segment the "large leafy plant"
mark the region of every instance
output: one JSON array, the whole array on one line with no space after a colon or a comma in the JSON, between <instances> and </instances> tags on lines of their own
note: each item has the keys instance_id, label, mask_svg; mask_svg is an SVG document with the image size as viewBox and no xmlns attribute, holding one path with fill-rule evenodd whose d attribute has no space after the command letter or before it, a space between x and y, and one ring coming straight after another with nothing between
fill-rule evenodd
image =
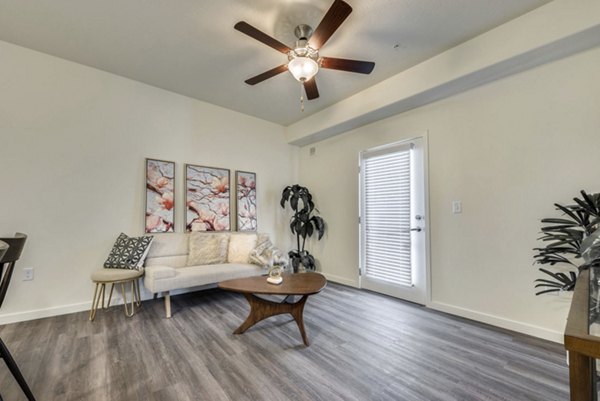
<instances>
[{"instance_id":1,"label":"large leafy plant","mask_svg":"<svg viewBox=\"0 0 600 401\"><path fill-rule=\"evenodd\" d=\"M325 229L325 223L323 219L316 214L320 212L316 208L309 190L305 187L296 184L283 189L280 204L283 209L289 200L290 207L294 213L290 221L290 228L292 233L296 235L297 248L288 253L294 272L298 271L300 264L306 269L311 270L315 270L315 258L305 248L306 239L316 234L319 241L323 236Z\"/></svg>"},{"instance_id":2,"label":"large leafy plant","mask_svg":"<svg viewBox=\"0 0 600 401\"><path fill-rule=\"evenodd\" d=\"M548 268L538 268L541 272L545 274L546 278L537 279L535 287L539 289L536 295L552 292L565 291L570 291L574 289L578 273L593 266L600 266L600 193L588 194L582 190L580 198L573 198L575 204L566 206L555 203L556 209L564 214L559 218L550 218L542 219L542 236L540 240L547 244L545 247L533 248L537 252L534 257L535 263L552 266L559 265L566 266L566 273L564 269L552 271Z\"/></svg>"}]
</instances>

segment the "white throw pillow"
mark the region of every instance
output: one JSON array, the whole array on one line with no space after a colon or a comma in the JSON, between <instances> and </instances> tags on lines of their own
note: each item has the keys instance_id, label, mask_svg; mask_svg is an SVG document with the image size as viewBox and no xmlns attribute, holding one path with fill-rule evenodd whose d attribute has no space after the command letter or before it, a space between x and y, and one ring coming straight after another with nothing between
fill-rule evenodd
<instances>
[{"instance_id":1,"label":"white throw pillow","mask_svg":"<svg viewBox=\"0 0 600 401\"><path fill-rule=\"evenodd\" d=\"M225 263L227 258L228 235L218 234L211 234L196 232L190 234L189 241L189 252L186 265L189 266Z\"/></svg>"},{"instance_id":2,"label":"white throw pillow","mask_svg":"<svg viewBox=\"0 0 600 401\"><path fill-rule=\"evenodd\" d=\"M249 256L251 251L256 247L257 241L257 234L238 234L231 234L229 242L228 256L227 259L229 263L249 263Z\"/></svg>"}]
</instances>

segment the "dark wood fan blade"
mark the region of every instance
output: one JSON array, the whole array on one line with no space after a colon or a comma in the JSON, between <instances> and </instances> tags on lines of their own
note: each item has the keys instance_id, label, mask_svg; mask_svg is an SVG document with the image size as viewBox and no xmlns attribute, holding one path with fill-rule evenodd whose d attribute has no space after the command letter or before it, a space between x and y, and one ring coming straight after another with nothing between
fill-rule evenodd
<instances>
[{"instance_id":1,"label":"dark wood fan blade","mask_svg":"<svg viewBox=\"0 0 600 401\"><path fill-rule=\"evenodd\" d=\"M342 24L352 11L352 7L343 1L341 0L335 0L334 2L321 21L310 38L309 43L311 47L318 50L323 46L338 28Z\"/></svg>"},{"instance_id":2,"label":"dark wood fan blade","mask_svg":"<svg viewBox=\"0 0 600 401\"><path fill-rule=\"evenodd\" d=\"M303 83L304 87L308 100L312 100L318 98L319 94L315 78L314 76L313 78Z\"/></svg>"},{"instance_id":3,"label":"dark wood fan blade","mask_svg":"<svg viewBox=\"0 0 600 401\"><path fill-rule=\"evenodd\" d=\"M281 52L286 54L291 50L289 47L250 25L244 21L239 21L241 22L236 23L234 27L237 30L267 45Z\"/></svg>"},{"instance_id":4,"label":"dark wood fan blade","mask_svg":"<svg viewBox=\"0 0 600 401\"><path fill-rule=\"evenodd\" d=\"M351 72L366 74L370 74L374 68L375 64L374 62L335 58L323 57L321 61L321 67L329 69L341 70Z\"/></svg>"},{"instance_id":5,"label":"dark wood fan blade","mask_svg":"<svg viewBox=\"0 0 600 401\"><path fill-rule=\"evenodd\" d=\"M245 81L246 83L250 85L254 85L263 81L267 79L275 76L287 70L287 64L284 64L279 66L265 72L249 79Z\"/></svg>"}]
</instances>

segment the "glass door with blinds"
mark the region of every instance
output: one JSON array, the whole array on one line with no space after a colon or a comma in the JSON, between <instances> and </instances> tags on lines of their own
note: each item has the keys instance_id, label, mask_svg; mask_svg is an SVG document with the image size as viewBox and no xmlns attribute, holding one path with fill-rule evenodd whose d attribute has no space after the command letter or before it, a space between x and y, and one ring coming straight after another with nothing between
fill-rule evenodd
<instances>
[{"instance_id":1,"label":"glass door with blinds","mask_svg":"<svg viewBox=\"0 0 600 401\"><path fill-rule=\"evenodd\" d=\"M427 237L425 209L425 184L423 140L419 138L360 152L360 233L361 287L425 305L427 291L426 268L426 249Z\"/></svg>"}]
</instances>

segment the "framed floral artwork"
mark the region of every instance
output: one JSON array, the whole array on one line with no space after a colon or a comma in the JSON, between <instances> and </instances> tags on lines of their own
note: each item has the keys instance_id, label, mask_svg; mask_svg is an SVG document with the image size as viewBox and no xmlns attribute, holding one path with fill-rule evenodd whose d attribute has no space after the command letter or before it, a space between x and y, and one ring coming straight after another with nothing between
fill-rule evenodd
<instances>
[{"instance_id":1,"label":"framed floral artwork","mask_svg":"<svg viewBox=\"0 0 600 401\"><path fill-rule=\"evenodd\" d=\"M186 164L185 168L186 180L186 231L229 231L231 226L230 221L230 171L227 169L199 166Z\"/></svg>"},{"instance_id":2,"label":"framed floral artwork","mask_svg":"<svg viewBox=\"0 0 600 401\"><path fill-rule=\"evenodd\" d=\"M155 233L174 232L174 187L175 163L173 162L146 158L146 193L145 216L145 233Z\"/></svg>"},{"instance_id":3,"label":"framed floral artwork","mask_svg":"<svg viewBox=\"0 0 600 401\"><path fill-rule=\"evenodd\" d=\"M236 196L237 202L236 206L237 214L237 231L257 231L257 203L256 180L256 173L241 171L236 171Z\"/></svg>"}]
</instances>

